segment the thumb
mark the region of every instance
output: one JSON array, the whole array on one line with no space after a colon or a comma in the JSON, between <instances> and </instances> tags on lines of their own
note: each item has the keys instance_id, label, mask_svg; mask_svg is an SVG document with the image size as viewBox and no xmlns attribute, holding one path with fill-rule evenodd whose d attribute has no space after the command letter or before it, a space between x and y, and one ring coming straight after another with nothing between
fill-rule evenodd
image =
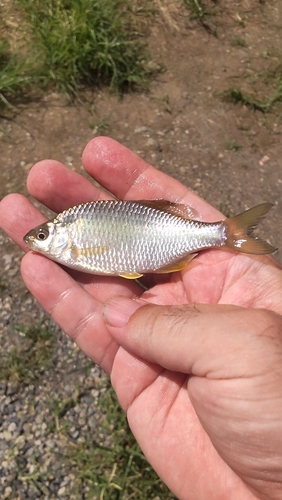
<instances>
[{"instance_id":1,"label":"thumb","mask_svg":"<svg viewBox=\"0 0 282 500\"><path fill-rule=\"evenodd\" d=\"M151 304L144 305L144 301L117 297L109 301L106 305L104 311L105 322L110 333L125 349L146 360L158 364L167 369L203 377L210 376L217 378L226 378L242 376L255 375L260 372L263 359L263 365L266 370L268 364L273 367L273 351L275 344L271 338L275 330L275 324L281 326L281 320L279 316L269 311L247 309L235 306L225 305L192 304L173 306L162 306Z\"/></svg>"}]
</instances>

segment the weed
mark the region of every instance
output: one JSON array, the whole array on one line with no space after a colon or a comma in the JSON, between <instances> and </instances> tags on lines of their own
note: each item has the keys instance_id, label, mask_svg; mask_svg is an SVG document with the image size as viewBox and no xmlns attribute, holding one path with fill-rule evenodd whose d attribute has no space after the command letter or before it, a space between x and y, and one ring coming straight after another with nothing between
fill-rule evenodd
<instances>
[{"instance_id":1,"label":"weed","mask_svg":"<svg viewBox=\"0 0 282 500\"><path fill-rule=\"evenodd\" d=\"M91 118L89 121L90 128L93 130L93 134L102 135L104 135L109 132L110 126L110 115L108 115L100 120L99 122L94 122Z\"/></svg>"},{"instance_id":2,"label":"weed","mask_svg":"<svg viewBox=\"0 0 282 500\"><path fill-rule=\"evenodd\" d=\"M224 91L221 95L224 101L232 102L236 104L241 103L250 108L255 109L264 113L268 110L268 104L260 101L253 96L244 92L241 91L243 90L236 88L232 87L229 89Z\"/></svg>"},{"instance_id":3,"label":"weed","mask_svg":"<svg viewBox=\"0 0 282 500\"><path fill-rule=\"evenodd\" d=\"M10 107L12 107L9 101L11 95L17 94L31 82L31 75L28 75L28 63L22 60L21 63L16 56L10 53L8 42L4 39L0 39L0 104Z\"/></svg>"},{"instance_id":4,"label":"weed","mask_svg":"<svg viewBox=\"0 0 282 500\"><path fill-rule=\"evenodd\" d=\"M247 47L247 43L246 42L243 38L239 37L236 38L231 41L231 45L235 47Z\"/></svg>"},{"instance_id":5,"label":"weed","mask_svg":"<svg viewBox=\"0 0 282 500\"><path fill-rule=\"evenodd\" d=\"M235 15L235 19L240 26L244 28L245 28L246 24L245 22L245 18L244 17L242 18L238 13Z\"/></svg>"},{"instance_id":6,"label":"weed","mask_svg":"<svg viewBox=\"0 0 282 500\"><path fill-rule=\"evenodd\" d=\"M251 130L250 129L250 126L249 125L241 124L242 125L238 125L238 130L247 131Z\"/></svg>"},{"instance_id":7,"label":"weed","mask_svg":"<svg viewBox=\"0 0 282 500\"><path fill-rule=\"evenodd\" d=\"M16 330L19 332L19 346L10 348L12 349L4 354L0 368L0 380L16 380L17 382L27 384L37 379L43 371L51 365L52 361L52 356L55 337L49 327L41 323L31 326L19 325Z\"/></svg>"},{"instance_id":8,"label":"weed","mask_svg":"<svg viewBox=\"0 0 282 500\"><path fill-rule=\"evenodd\" d=\"M191 19L196 18L200 20L204 20L209 14L210 13L208 9L203 5L202 0L184 0L184 4L190 9L191 13Z\"/></svg>"},{"instance_id":9,"label":"weed","mask_svg":"<svg viewBox=\"0 0 282 500\"><path fill-rule=\"evenodd\" d=\"M237 151L242 147L234 140L228 140L227 142L226 140L225 148L230 151Z\"/></svg>"},{"instance_id":10,"label":"weed","mask_svg":"<svg viewBox=\"0 0 282 500\"><path fill-rule=\"evenodd\" d=\"M72 94L77 92L83 85L92 85L101 82L109 83L113 87L121 89L135 85L145 85L148 75L146 68L147 53L144 45L140 40L134 20L135 13L128 0L93 0L47 0L43 2L39 0L18 0L19 4L23 7L33 36L32 45L33 57L38 61L36 71L40 81L46 86L53 82L58 89Z\"/></svg>"},{"instance_id":11,"label":"weed","mask_svg":"<svg viewBox=\"0 0 282 500\"><path fill-rule=\"evenodd\" d=\"M109 443L103 445L89 437L82 443L71 443L67 449L65 459L68 466L73 469L76 477L76 489L73 493L78 493L83 485L87 484L89 490L87 498L92 499L94 495L104 500L117 499L129 500L133 498L137 500L163 498L170 499L175 498L168 490L150 466L135 440L130 430L124 413L121 409L110 383L107 383L106 390L99 400L99 405L105 416L101 430L104 435L102 441Z\"/></svg>"},{"instance_id":12,"label":"weed","mask_svg":"<svg viewBox=\"0 0 282 500\"><path fill-rule=\"evenodd\" d=\"M208 23L207 19L211 16L215 14L217 9L213 6L214 7L209 7L203 4L202 0L184 0L184 5L190 10L191 14L191 19L197 19L206 30L213 35L217 36L216 30ZM216 0L213 1L216 3Z\"/></svg>"},{"instance_id":13,"label":"weed","mask_svg":"<svg viewBox=\"0 0 282 500\"><path fill-rule=\"evenodd\" d=\"M275 96L271 99L263 101L258 100L252 95L244 92L238 88L230 88L222 93L221 92L221 96L223 100L235 103L241 103L252 109L260 111L264 113L269 112L273 105L278 101L282 101L282 84L278 88Z\"/></svg>"},{"instance_id":14,"label":"weed","mask_svg":"<svg viewBox=\"0 0 282 500\"><path fill-rule=\"evenodd\" d=\"M158 105L160 110L166 112L170 114L172 113L172 109L170 103L169 95L166 94L160 97L154 98L153 99Z\"/></svg>"},{"instance_id":15,"label":"weed","mask_svg":"<svg viewBox=\"0 0 282 500\"><path fill-rule=\"evenodd\" d=\"M264 59L268 59L270 57L270 53L269 50L265 49L267 50L262 51L261 55Z\"/></svg>"},{"instance_id":16,"label":"weed","mask_svg":"<svg viewBox=\"0 0 282 500\"><path fill-rule=\"evenodd\" d=\"M6 285L0 276L0 293L5 291L6 289Z\"/></svg>"},{"instance_id":17,"label":"weed","mask_svg":"<svg viewBox=\"0 0 282 500\"><path fill-rule=\"evenodd\" d=\"M70 410L78 405L82 397L89 393L92 387L88 387L87 389L75 390L71 396L64 399L59 398L51 399L50 397L50 408L51 414L55 417L49 427L49 432L58 432L63 435L69 436L69 421L65 418L67 414Z\"/></svg>"}]
</instances>

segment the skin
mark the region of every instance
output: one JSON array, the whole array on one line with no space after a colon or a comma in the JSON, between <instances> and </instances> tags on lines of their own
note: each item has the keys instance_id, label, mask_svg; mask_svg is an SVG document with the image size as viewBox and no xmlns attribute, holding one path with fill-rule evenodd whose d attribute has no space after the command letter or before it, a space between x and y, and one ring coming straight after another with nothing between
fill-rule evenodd
<instances>
[{"instance_id":1,"label":"skin","mask_svg":"<svg viewBox=\"0 0 282 500\"><path fill-rule=\"evenodd\" d=\"M23 278L29 290L84 352L109 373L120 402L126 412L131 428L148 459L163 480L178 498L185 500L282 499L282 270L269 255L258 257L216 250L203 252L182 271L171 275L152 276L145 279L150 289L144 293L136 283L120 278L98 277L66 270L41 255L29 251L23 258L21 268ZM103 137L90 141L83 154L83 163L87 172L108 190L121 199L163 198L191 205L207 221L219 220L222 215L183 185L155 169L114 140ZM55 160L38 162L31 170L27 182L29 193L56 212L78 203L109 198L108 194ZM26 251L22 238L28 231L46 219L24 196L13 193L0 202L0 227Z\"/></svg>"}]
</instances>

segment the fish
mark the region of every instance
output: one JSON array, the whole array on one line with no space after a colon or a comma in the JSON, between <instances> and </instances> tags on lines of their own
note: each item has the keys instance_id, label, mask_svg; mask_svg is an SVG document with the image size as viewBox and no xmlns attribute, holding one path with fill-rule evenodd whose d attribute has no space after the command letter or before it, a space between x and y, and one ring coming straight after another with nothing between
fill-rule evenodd
<instances>
[{"instance_id":1,"label":"fish","mask_svg":"<svg viewBox=\"0 0 282 500\"><path fill-rule=\"evenodd\" d=\"M202 250L213 249L220 249L253 254L265 254L272 253L277 249L267 242L255 237L252 233L256 226L273 205L269 203L262 203L236 216L213 222L204 222L195 218L193 210L187 205L175 203L163 199L130 201L108 200L87 202L67 209L48 221L29 231L24 237L24 241L29 249L40 253L64 266L91 274L100 275L120 276L129 279L137 279L148 273L168 273L180 271Z\"/></svg>"}]
</instances>

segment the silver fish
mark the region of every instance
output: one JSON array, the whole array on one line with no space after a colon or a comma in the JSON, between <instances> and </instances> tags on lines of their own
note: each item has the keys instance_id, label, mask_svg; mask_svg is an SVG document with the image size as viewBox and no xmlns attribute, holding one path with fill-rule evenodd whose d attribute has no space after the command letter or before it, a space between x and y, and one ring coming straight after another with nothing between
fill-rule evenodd
<instances>
[{"instance_id":1,"label":"silver fish","mask_svg":"<svg viewBox=\"0 0 282 500\"><path fill-rule=\"evenodd\" d=\"M273 205L269 203L264 203L234 217L211 223L202 222L187 216L192 213L188 206L160 200L120 201L114 200L84 203L68 209L59 214L53 219L33 229L25 235L24 240L30 249L43 254L49 258L68 267L93 274L120 276L130 279L135 279L146 273L168 273L181 270L201 250L213 248L230 249L236 251L255 254L273 253L276 249L268 243L251 235L252 231L261 219Z\"/></svg>"}]
</instances>

